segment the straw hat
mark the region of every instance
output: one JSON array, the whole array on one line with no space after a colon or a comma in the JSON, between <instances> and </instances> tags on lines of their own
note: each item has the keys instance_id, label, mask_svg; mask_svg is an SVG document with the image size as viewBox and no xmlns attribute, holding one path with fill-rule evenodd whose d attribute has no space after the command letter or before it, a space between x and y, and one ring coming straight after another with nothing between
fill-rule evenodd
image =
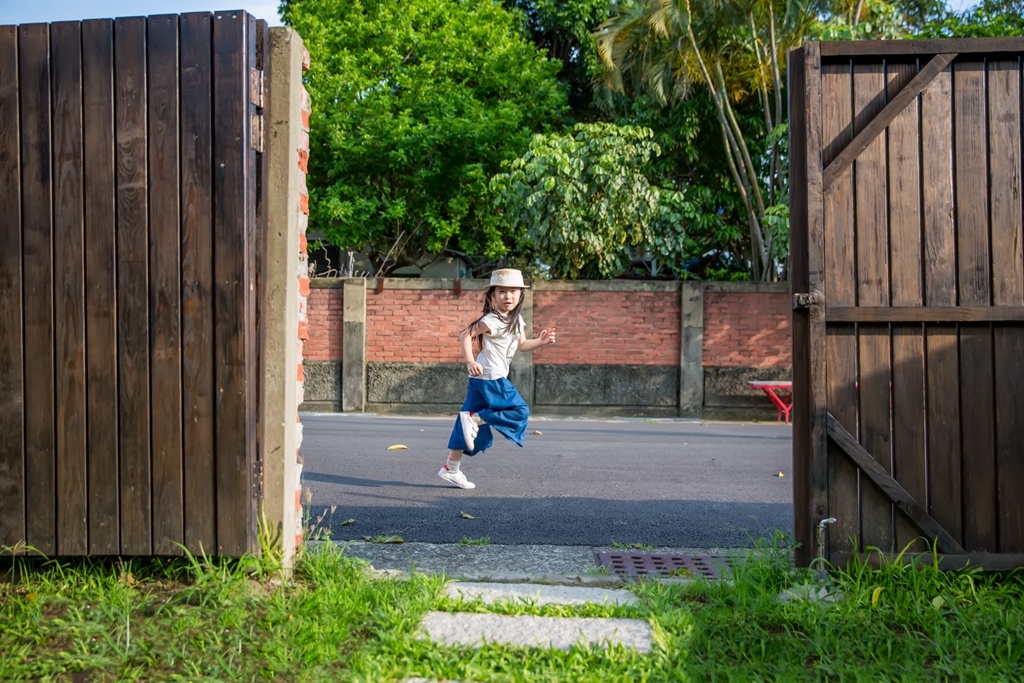
<instances>
[{"instance_id":1,"label":"straw hat","mask_svg":"<svg viewBox=\"0 0 1024 683\"><path fill-rule=\"evenodd\" d=\"M521 271L514 269L500 269L492 272L489 285L492 286L513 287L522 288L529 288L524 283Z\"/></svg>"}]
</instances>

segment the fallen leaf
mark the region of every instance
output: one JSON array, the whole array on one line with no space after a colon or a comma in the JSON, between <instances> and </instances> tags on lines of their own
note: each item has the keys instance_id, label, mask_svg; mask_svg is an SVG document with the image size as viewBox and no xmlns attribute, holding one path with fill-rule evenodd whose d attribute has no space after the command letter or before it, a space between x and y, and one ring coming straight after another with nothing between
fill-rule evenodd
<instances>
[{"instance_id":1,"label":"fallen leaf","mask_svg":"<svg viewBox=\"0 0 1024 683\"><path fill-rule=\"evenodd\" d=\"M534 430L532 433L535 435L542 435L542 432L538 430Z\"/></svg>"},{"instance_id":2,"label":"fallen leaf","mask_svg":"<svg viewBox=\"0 0 1024 683\"><path fill-rule=\"evenodd\" d=\"M777 476L777 477L781 478L784 477L784 473L781 471L780 471Z\"/></svg>"},{"instance_id":3,"label":"fallen leaf","mask_svg":"<svg viewBox=\"0 0 1024 683\"><path fill-rule=\"evenodd\" d=\"M135 577L130 573L121 572L119 579L121 582L129 586L134 585L136 581Z\"/></svg>"},{"instance_id":4,"label":"fallen leaf","mask_svg":"<svg viewBox=\"0 0 1024 683\"><path fill-rule=\"evenodd\" d=\"M399 444L387 447L389 448L386 449L390 451L395 450L408 450L407 446Z\"/></svg>"},{"instance_id":5,"label":"fallen leaf","mask_svg":"<svg viewBox=\"0 0 1024 683\"><path fill-rule=\"evenodd\" d=\"M339 526L346 526L354 524L356 520L352 518L349 519L343 522L341 522Z\"/></svg>"},{"instance_id":6,"label":"fallen leaf","mask_svg":"<svg viewBox=\"0 0 1024 683\"><path fill-rule=\"evenodd\" d=\"M35 600L38 596L37 593L27 593L26 596L25 596L27 600L31 601Z\"/></svg>"},{"instance_id":7,"label":"fallen leaf","mask_svg":"<svg viewBox=\"0 0 1024 683\"><path fill-rule=\"evenodd\" d=\"M475 516L469 514L463 511L460 511L460 517L467 519L475 519Z\"/></svg>"},{"instance_id":8,"label":"fallen leaf","mask_svg":"<svg viewBox=\"0 0 1024 683\"><path fill-rule=\"evenodd\" d=\"M885 588L881 586L877 586L873 591L871 601L872 607L877 607L878 602L881 594L884 589Z\"/></svg>"},{"instance_id":9,"label":"fallen leaf","mask_svg":"<svg viewBox=\"0 0 1024 683\"><path fill-rule=\"evenodd\" d=\"M382 543L400 544L404 543L404 539L400 536L394 535L381 540Z\"/></svg>"}]
</instances>

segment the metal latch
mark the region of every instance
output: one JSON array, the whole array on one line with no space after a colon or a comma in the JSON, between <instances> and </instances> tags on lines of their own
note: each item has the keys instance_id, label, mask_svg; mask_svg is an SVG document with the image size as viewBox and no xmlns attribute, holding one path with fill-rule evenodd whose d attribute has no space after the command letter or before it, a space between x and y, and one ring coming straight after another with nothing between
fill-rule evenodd
<instances>
[{"instance_id":1,"label":"metal latch","mask_svg":"<svg viewBox=\"0 0 1024 683\"><path fill-rule=\"evenodd\" d=\"M251 128L250 132L251 138L251 147L258 153L264 153L264 132L263 127L264 119L261 114L251 114Z\"/></svg>"},{"instance_id":2,"label":"metal latch","mask_svg":"<svg viewBox=\"0 0 1024 683\"><path fill-rule=\"evenodd\" d=\"M820 290L808 293L794 293L792 296L792 307L794 310L799 309L805 309L815 305L820 305L824 303L824 297Z\"/></svg>"}]
</instances>

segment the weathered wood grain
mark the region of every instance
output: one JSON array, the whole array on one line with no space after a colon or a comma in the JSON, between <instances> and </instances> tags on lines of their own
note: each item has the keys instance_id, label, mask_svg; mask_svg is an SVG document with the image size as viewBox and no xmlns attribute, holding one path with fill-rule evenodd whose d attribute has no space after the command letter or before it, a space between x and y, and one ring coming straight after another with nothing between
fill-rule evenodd
<instances>
[{"instance_id":1,"label":"weathered wood grain","mask_svg":"<svg viewBox=\"0 0 1024 683\"><path fill-rule=\"evenodd\" d=\"M84 172L88 180L84 194L85 217L86 360L89 515L89 553L101 555L114 555L120 551L120 491L118 467L118 352L116 306L116 215L114 146L113 23L110 19L82 22L83 84Z\"/></svg>"},{"instance_id":2,"label":"weathered wood grain","mask_svg":"<svg viewBox=\"0 0 1024 683\"><path fill-rule=\"evenodd\" d=\"M80 22L60 22L51 25L51 65L53 157L53 193L55 298L54 302L56 371L57 552L61 555L83 555L88 553L88 511L87 478L84 248L82 78Z\"/></svg>"},{"instance_id":3,"label":"weathered wood grain","mask_svg":"<svg viewBox=\"0 0 1024 683\"><path fill-rule=\"evenodd\" d=\"M153 535L153 552L163 555L180 554L184 540L182 415L181 308L181 242L179 112L179 52L177 15L150 16L147 21L148 101L148 131L150 232L149 247L150 285L149 294L151 362L151 400Z\"/></svg>"},{"instance_id":4,"label":"weathered wood grain","mask_svg":"<svg viewBox=\"0 0 1024 683\"><path fill-rule=\"evenodd\" d=\"M124 554L147 555L152 553L152 509L150 420L151 414L150 384L149 303L149 231L147 131L146 22L142 17L115 20L115 118L118 282L118 358L119 366L121 547Z\"/></svg>"},{"instance_id":5,"label":"weathered wood grain","mask_svg":"<svg viewBox=\"0 0 1024 683\"><path fill-rule=\"evenodd\" d=\"M985 64L981 60L954 64L954 109L956 228L957 269L960 305L991 306L991 257L989 236L987 121ZM991 327L987 325L961 325L959 349L961 363L962 457L962 492L965 511L963 546L970 551L994 551L997 545L995 448L994 431L993 341Z\"/></svg>"},{"instance_id":6,"label":"weathered wood grain","mask_svg":"<svg viewBox=\"0 0 1024 683\"><path fill-rule=\"evenodd\" d=\"M846 168L824 192L824 289L827 306L857 306L854 233L855 226L853 168ZM857 431L857 345L856 328L852 325L827 325L825 343L826 393L828 410L850 430ZM838 520L829 530L829 553L850 552L860 545L860 512L857 469L839 450L833 442L828 444L828 515ZM824 160L834 158L853 136L852 64L823 65L821 74L822 136L827 143L823 153Z\"/></svg>"},{"instance_id":7,"label":"weathered wood grain","mask_svg":"<svg viewBox=\"0 0 1024 683\"><path fill-rule=\"evenodd\" d=\"M55 365L53 307L54 303L53 281L52 148L51 125L49 25L33 24L19 27L19 75L21 103L23 308L24 314L24 370L26 379L25 412L26 508L32 512L27 517L26 542L43 554L52 555L57 551L56 520Z\"/></svg>"},{"instance_id":8,"label":"weathered wood grain","mask_svg":"<svg viewBox=\"0 0 1024 683\"><path fill-rule=\"evenodd\" d=\"M214 402L213 243L212 236L213 192L212 25L212 14L192 13L180 16L182 131L181 161L182 253L182 359L184 422L184 523L185 545L192 553L216 549L216 518L214 441L215 423Z\"/></svg>"},{"instance_id":9,"label":"weathered wood grain","mask_svg":"<svg viewBox=\"0 0 1024 683\"><path fill-rule=\"evenodd\" d=\"M0 221L0 433L6 436L0 440L0 545L12 547L26 540L25 475L25 384L23 360L22 275L22 234L19 90L17 27L3 25L0 29L0 215L6 220Z\"/></svg>"}]
</instances>

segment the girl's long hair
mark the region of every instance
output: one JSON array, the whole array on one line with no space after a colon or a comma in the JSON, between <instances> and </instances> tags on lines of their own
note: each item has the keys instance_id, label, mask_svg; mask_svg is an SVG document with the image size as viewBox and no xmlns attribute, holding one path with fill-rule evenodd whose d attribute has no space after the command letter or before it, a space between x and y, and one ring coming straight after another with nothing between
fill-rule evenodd
<instances>
[{"instance_id":1,"label":"girl's long hair","mask_svg":"<svg viewBox=\"0 0 1024 683\"><path fill-rule=\"evenodd\" d=\"M498 286L489 286L485 294L482 315L471 323L465 328L461 330L459 335L460 339L465 335L478 323L489 314L493 314L502 322L506 324L505 331L510 334L514 332L519 322L520 312L526 297L521 289L520 301L517 304L507 316L499 312L492 309L491 303L492 295ZM475 336L473 340L478 343L482 344L482 333Z\"/></svg>"}]
</instances>

